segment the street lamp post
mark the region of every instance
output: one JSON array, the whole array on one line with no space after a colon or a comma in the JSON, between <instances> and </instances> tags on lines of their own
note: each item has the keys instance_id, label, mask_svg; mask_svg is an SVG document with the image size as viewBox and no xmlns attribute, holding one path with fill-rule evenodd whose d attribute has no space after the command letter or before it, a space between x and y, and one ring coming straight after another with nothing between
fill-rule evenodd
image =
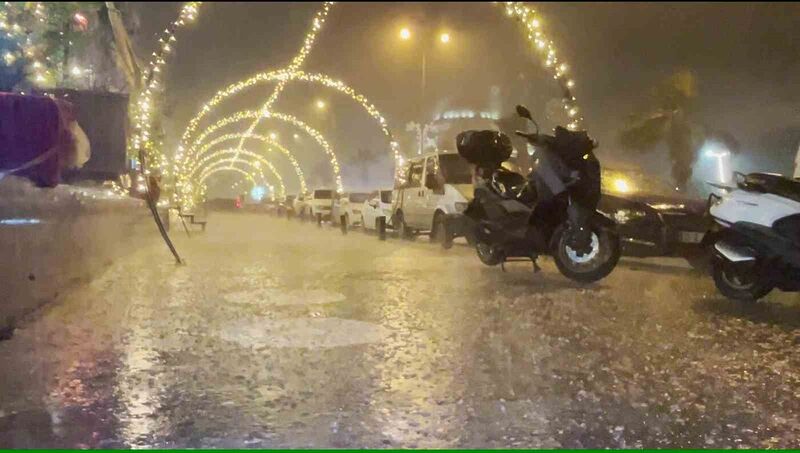
<instances>
[{"instance_id":1,"label":"street lamp post","mask_svg":"<svg viewBox=\"0 0 800 453\"><path fill-rule=\"evenodd\" d=\"M427 126L424 116L426 100L425 96L427 73L427 58L428 46L424 43L428 43L431 36L429 27L421 26L423 41L423 45L421 45L421 72L419 112L419 143L418 154L422 154ZM411 30L407 27L403 27L400 31L399 37L405 41L410 40L412 36ZM451 39L450 33L442 32L439 36L439 41L443 44L448 44Z\"/></svg>"}]
</instances>

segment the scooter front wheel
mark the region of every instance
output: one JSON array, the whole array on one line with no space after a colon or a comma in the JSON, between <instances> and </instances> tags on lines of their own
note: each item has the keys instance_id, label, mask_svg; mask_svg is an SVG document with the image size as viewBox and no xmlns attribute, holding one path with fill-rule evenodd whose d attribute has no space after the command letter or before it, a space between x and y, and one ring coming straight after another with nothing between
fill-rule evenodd
<instances>
[{"instance_id":1,"label":"scooter front wheel","mask_svg":"<svg viewBox=\"0 0 800 453\"><path fill-rule=\"evenodd\" d=\"M552 255L559 270L566 277L581 283L590 283L603 279L612 272L619 260L621 253L620 241L617 233L606 228L592 227L591 248L588 252L578 253L569 246L568 228L566 223L558 227L553 236L553 248Z\"/></svg>"}]
</instances>

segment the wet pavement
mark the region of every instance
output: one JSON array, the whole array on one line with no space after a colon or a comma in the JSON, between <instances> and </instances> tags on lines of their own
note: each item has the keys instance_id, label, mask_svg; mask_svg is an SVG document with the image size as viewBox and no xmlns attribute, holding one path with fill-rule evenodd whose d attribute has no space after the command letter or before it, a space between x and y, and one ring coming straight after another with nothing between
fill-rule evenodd
<instances>
[{"instance_id":1,"label":"wet pavement","mask_svg":"<svg viewBox=\"0 0 800 453\"><path fill-rule=\"evenodd\" d=\"M548 260L536 276L527 262L508 265L508 272L483 266L466 246L443 251L419 237L413 244L393 239L386 242L355 232L343 237L336 229L257 215L212 214L206 234L188 238L174 230L176 243L189 265L174 267L162 244L156 242L113 264L92 282L68 292L18 329L13 338L0 344L0 447L263 447L513 447L800 447L800 298L780 293L755 306L733 304L719 297L708 277L649 261L624 264L600 284L579 287L560 276Z\"/></svg>"}]
</instances>

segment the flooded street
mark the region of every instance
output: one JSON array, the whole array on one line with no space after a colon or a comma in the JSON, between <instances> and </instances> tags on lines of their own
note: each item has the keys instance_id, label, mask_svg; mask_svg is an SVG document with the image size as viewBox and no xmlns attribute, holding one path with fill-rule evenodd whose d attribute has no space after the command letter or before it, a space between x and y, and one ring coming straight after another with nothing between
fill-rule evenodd
<instances>
[{"instance_id":1,"label":"flooded street","mask_svg":"<svg viewBox=\"0 0 800 453\"><path fill-rule=\"evenodd\" d=\"M162 244L154 242L119 260L91 282L69 292L22 325L11 340L0 342L0 447L322 448L481 447L493 448L797 447L800 442L800 310L797 295L774 294L756 306L736 305L718 295L709 277L652 262L626 262L599 284L581 287L560 276L550 260L542 260L543 271L534 275L529 263L511 263L506 271L482 265L469 247L444 251L420 237L413 244L394 239L383 242L356 231L344 236L335 229L265 216L216 213L209 218L208 232L188 238L177 228L171 233L188 265L175 267Z\"/></svg>"}]
</instances>

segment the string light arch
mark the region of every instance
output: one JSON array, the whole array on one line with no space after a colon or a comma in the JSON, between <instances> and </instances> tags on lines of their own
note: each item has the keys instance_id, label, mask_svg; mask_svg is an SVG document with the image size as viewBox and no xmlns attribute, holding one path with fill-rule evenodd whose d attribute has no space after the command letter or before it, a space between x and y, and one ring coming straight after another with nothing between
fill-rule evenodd
<instances>
[{"instance_id":1,"label":"string light arch","mask_svg":"<svg viewBox=\"0 0 800 453\"><path fill-rule=\"evenodd\" d=\"M234 154L237 150L234 148L228 148L212 155L206 156L191 173L190 177L202 172L204 169L214 165L218 162L223 160L227 161L225 158L226 155ZM247 149L243 149L238 151L242 155L255 160L255 167L260 168L260 164L264 164L272 171L274 175L277 175L272 165L264 156ZM282 179L275 178L278 182L280 190L279 194L282 196L286 194Z\"/></svg>"},{"instance_id":2,"label":"string light arch","mask_svg":"<svg viewBox=\"0 0 800 453\"><path fill-rule=\"evenodd\" d=\"M268 170L272 173L279 189L279 196L285 196L285 186L282 178L270 161L265 158L261 155L245 149L240 152L256 161L255 162L239 159L252 165L256 168L261 169L260 164L265 165ZM209 167L223 161L227 162L229 160L222 158L204 167L203 164L199 165L189 176L193 176L198 173L202 174L201 169ZM229 154L233 151L237 151L234 149L228 149L222 151L217 155L209 157L209 160L215 157L221 157L227 153Z\"/></svg>"},{"instance_id":3,"label":"string light arch","mask_svg":"<svg viewBox=\"0 0 800 453\"><path fill-rule=\"evenodd\" d=\"M396 160L400 157L399 146L388 127L386 119L374 105L364 96L340 80L335 80L323 74L308 74L301 71L290 73L283 71L272 71L258 74L242 82L233 84L220 91L200 109L199 113L191 120L183 136L182 141L190 139L200 121L207 116L213 113L214 108L227 98L238 94L245 89L261 83L276 81L300 81L317 84L334 89L348 96L363 107L367 114L377 122L381 131L387 139ZM179 155L185 159L191 157L195 151L198 141L196 141L186 149L184 144L179 145ZM208 136L207 131L202 131L200 137Z\"/></svg>"},{"instance_id":4,"label":"string light arch","mask_svg":"<svg viewBox=\"0 0 800 453\"><path fill-rule=\"evenodd\" d=\"M216 168L212 169L203 178L198 180L199 188L198 198L201 198L205 196L205 189L206 191L205 181L215 174L228 171L237 173L244 176L246 181L247 180L254 186L258 185L255 177L249 172L243 169L235 167L231 168L226 164Z\"/></svg>"},{"instance_id":5,"label":"string light arch","mask_svg":"<svg viewBox=\"0 0 800 453\"><path fill-rule=\"evenodd\" d=\"M323 149L328 156L331 164L336 184L338 190L342 192L342 183L340 173L340 168L334 150L321 133L309 126L305 123L293 116L277 112L269 112L265 115L255 111L240 111L220 120L206 130L204 134L198 137L193 145L196 146L210 134L222 127L249 119L260 117L272 118L292 125L302 130L316 141ZM179 186L185 184L185 181L179 181ZM242 135L250 135L246 133Z\"/></svg>"},{"instance_id":6,"label":"string light arch","mask_svg":"<svg viewBox=\"0 0 800 453\"><path fill-rule=\"evenodd\" d=\"M311 31L306 36L300 51L293 59L287 69L288 72L294 72L300 69L312 47L316 39L317 34L321 29L330 10L335 2L324 2L322 8L316 13L312 23ZM252 134L264 116L269 113L273 105L285 86L286 81L280 81L273 91L271 95L259 110L262 116L257 117L248 128L246 134ZM342 192L342 185L337 168L336 172L338 192ZM237 147L241 149L244 143L244 139L241 139ZM332 159L332 164L338 168L334 155Z\"/></svg>"},{"instance_id":7,"label":"string light arch","mask_svg":"<svg viewBox=\"0 0 800 453\"><path fill-rule=\"evenodd\" d=\"M521 22L527 31L527 39L540 56L544 66L558 83L562 91L562 104L568 116L571 120L567 125L568 129L575 130L580 128L583 121L577 101L573 93L575 83L573 79L567 76L569 65L562 59L558 57L554 43L546 34L543 29L544 20L535 9L521 2L492 3L504 5L507 16L516 19ZM322 9L317 12L312 23L312 29L306 36L300 51L293 59L289 66L284 70L287 74L291 74L299 70L312 47L330 9L335 2L325 2ZM257 112L245 135L252 133L263 118L267 116L271 107L289 80L280 80L268 99ZM188 2L184 6L193 4L195 14L201 2ZM396 156L396 165L400 165L403 161L398 149ZM341 182L337 172L337 186L341 191ZM245 139L241 138L237 148L241 148ZM335 167L339 165L334 162Z\"/></svg>"},{"instance_id":8,"label":"string light arch","mask_svg":"<svg viewBox=\"0 0 800 453\"><path fill-rule=\"evenodd\" d=\"M307 189L305 178L301 168L293 153L278 142L270 137L254 134L247 136L241 133L235 133L231 134L226 134L216 138L206 143L198 150L196 158L200 164L209 156L202 157L209 149L221 143L243 137L250 139L259 141L263 143L270 149L279 151L289 159L294 169L299 181L301 192L305 193ZM189 173L193 173L192 172L198 163L195 163L193 167L189 168Z\"/></svg>"},{"instance_id":9,"label":"string light arch","mask_svg":"<svg viewBox=\"0 0 800 453\"><path fill-rule=\"evenodd\" d=\"M252 162L247 160L239 159L234 162L232 158L224 159L217 162L213 165L205 168L199 175L197 179L198 183L197 187L194 189L199 189L202 193L205 189L204 181L212 174L217 172L215 171L222 168L231 169L237 169L245 171L239 168L234 167L230 164L244 164L253 171L249 172L253 175L257 174L261 176L262 181L266 181L261 168L257 166ZM257 184L254 177L253 183Z\"/></svg>"}]
</instances>

